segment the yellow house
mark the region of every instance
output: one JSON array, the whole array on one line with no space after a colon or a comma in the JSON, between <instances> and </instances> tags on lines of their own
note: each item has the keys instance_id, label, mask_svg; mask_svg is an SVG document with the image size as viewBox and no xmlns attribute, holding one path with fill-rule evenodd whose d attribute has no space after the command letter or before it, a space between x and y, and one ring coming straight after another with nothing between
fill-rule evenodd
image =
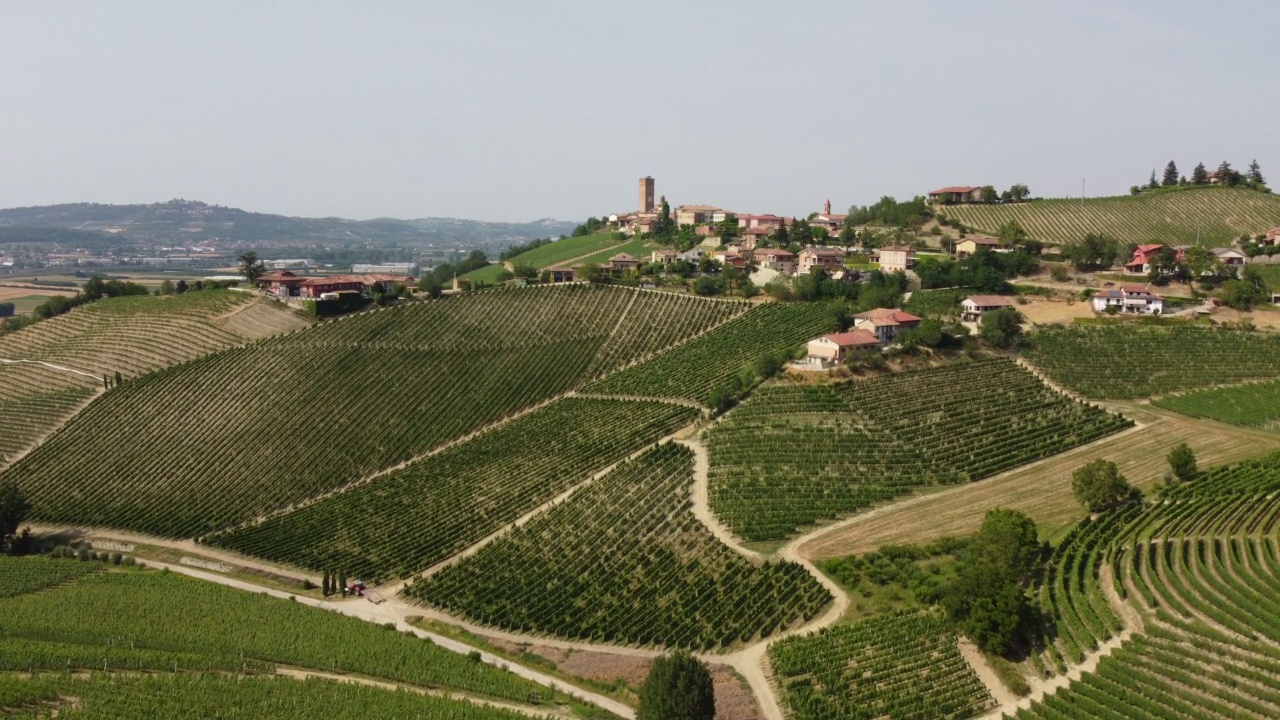
<instances>
[{"instance_id":1,"label":"yellow house","mask_svg":"<svg viewBox=\"0 0 1280 720\"><path fill-rule=\"evenodd\" d=\"M975 255L981 247L992 251L998 246L999 242L996 238L981 236L970 236L956 243L955 248L955 255L957 259L961 259Z\"/></svg>"}]
</instances>

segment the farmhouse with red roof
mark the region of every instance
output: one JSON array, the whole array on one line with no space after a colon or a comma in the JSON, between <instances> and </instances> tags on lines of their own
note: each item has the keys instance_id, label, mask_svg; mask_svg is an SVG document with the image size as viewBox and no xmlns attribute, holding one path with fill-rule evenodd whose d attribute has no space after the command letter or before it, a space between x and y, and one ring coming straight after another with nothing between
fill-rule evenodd
<instances>
[{"instance_id":1,"label":"farmhouse with red roof","mask_svg":"<svg viewBox=\"0 0 1280 720\"><path fill-rule=\"evenodd\" d=\"M921 323L921 318L897 309L887 308L878 308L854 315L854 328L870 332L879 342L886 343L893 339L898 333L916 328Z\"/></svg>"},{"instance_id":2,"label":"farmhouse with red roof","mask_svg":"<svg viewBox=\"0 0 1280 720\"><path fill-rule=\"evenodd\" d=\"M949 186L932 191L927 194L930 203L951 204L981 202L981 186Z\"/></svg>"},{"instance_id":3,"label":"farmhouse with red roof","mask_svg":"<svg viewBox=\"0 0 1280 720\"><path fill-rule=\"evenodd\" d=\"M880 342L876 335L866 330L853 330L848 332L829 334L810 340L807 344L807 352L810 363L824 367L828 367L844 362L851 351L878 347Z\"/></svg>"}]
</instances>

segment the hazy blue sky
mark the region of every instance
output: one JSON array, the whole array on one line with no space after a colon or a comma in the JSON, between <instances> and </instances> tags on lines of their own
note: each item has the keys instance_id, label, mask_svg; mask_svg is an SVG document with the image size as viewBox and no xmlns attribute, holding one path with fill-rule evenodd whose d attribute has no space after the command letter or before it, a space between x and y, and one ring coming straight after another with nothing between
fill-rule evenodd
<instances>
[{"instance_id":1,"label":"hazy blue sky","mask_svg":"<svg viewBox=\"0 0 1280 720\"><path fill-rule=\"evenodd\" d=\"M1280 180L1279 5L1275 0L861 1L760 0L615 2L602 0L337 2L276 0L68 2L16 1L0 4L0 207L76 201L145 202L184 197L269 212L356 217L441 215L495 220L568 219L634 208L637 176L651 173L672 203L708 203L743 212L808 213L829 197L838 209L887 195L908 196L942 185L1027 183L1037 196L1078 195L1084 177L1089 194L1119 194L1173 157L1187 175L1199 159L1212 168L1225 158L1240 168L1256 157L1267 174Z\"/></svg>"}]
</instances>

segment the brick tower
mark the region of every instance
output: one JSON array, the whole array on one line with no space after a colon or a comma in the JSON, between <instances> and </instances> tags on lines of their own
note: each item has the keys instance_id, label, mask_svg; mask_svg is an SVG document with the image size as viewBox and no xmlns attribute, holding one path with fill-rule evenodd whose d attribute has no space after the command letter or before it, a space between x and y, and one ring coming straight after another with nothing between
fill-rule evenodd
<instances>
[{"instance_id":1,"label":"brick tower","mask_svg":"<svg viewBox=\"0 0 1280 720\"><path fill-rule=\"evenodd\" d=\"M639 213L653 213L655 206L655 181L651 176L646 176L639 179Z\"/></svg>"}]
</instances>

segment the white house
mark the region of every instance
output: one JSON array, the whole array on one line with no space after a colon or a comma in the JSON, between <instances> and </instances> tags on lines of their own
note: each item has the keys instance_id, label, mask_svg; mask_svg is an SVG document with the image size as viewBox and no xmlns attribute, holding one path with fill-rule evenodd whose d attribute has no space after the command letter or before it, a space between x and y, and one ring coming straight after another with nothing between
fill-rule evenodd
<instances>
[{"instance_id":1,"label":"white house","mask_svg":"<svg viewBox=\"0 0 1280 720\"><path fill-rule=\"evenodd\" d=\"M963 321L974 322L979 321L987 313L1006 307L1011 307L1009 300L1001 296L989 295L977 295L964 298L961 302L961 317Z\"/></svg>"},{"instance_id":2,"label":"white house","mask_svg":"<svg viewBox=\"0 0 1280 720\"><path fill-rule=\"evenodd\" d=\"M1109 289L1095 294L1092 299L1095 312L1107 312L1109 308L1117 308L1117 312L1129 314L1136 314L1159 315L1163 313L1163 298L1142 286L1122 286L1118 289Z\"/></svg>"}]
</instances>

